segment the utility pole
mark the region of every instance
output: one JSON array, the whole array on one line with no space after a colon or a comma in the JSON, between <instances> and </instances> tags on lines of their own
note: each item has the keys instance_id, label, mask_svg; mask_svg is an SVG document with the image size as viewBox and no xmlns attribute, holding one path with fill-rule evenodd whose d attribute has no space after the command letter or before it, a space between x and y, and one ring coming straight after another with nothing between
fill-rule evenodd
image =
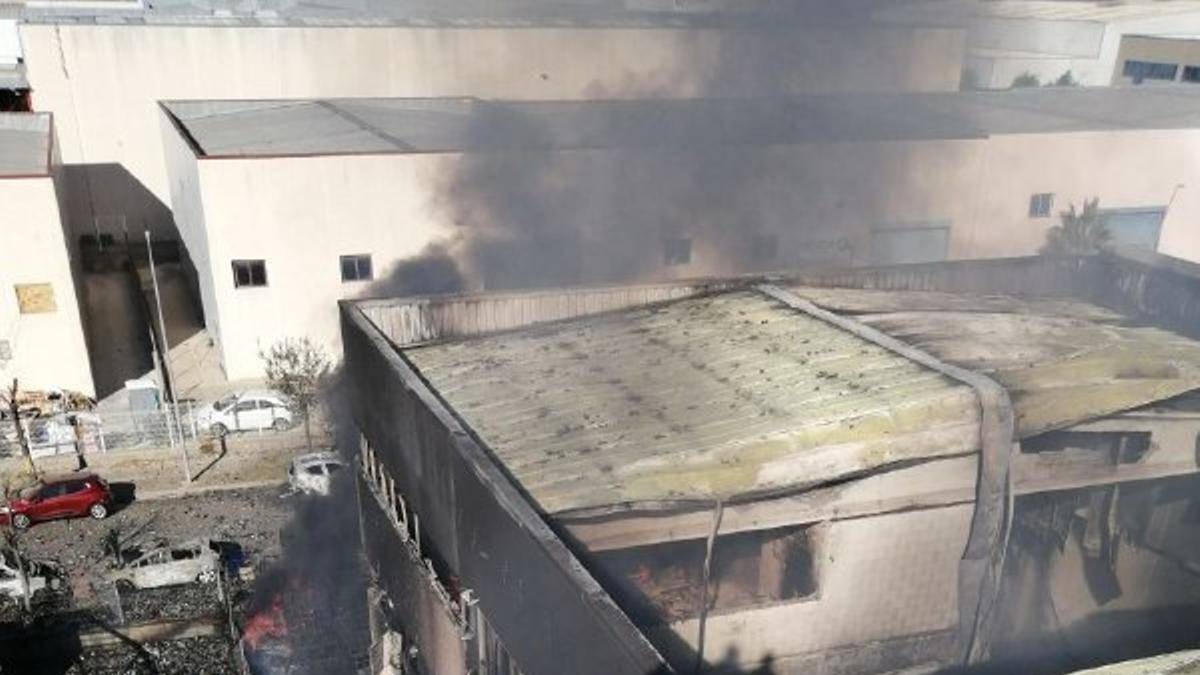
<instances>
[{"instance_id":1,"label":"utility pole","mask_svg":"<svg viewBox=\"0 0 1200 675\"><path fill-rule=\"evenodd\" d=\"M175 429L182 431L177 419L178 408L175 390L175 382L170 363L168 342L152 248L151 236L149 230L145 230L145 239L160 332L162 342L159 351L166 373L166 388L169 404L168 424L175 423ZM192 478L186 445L181 436L180 445L185 478L185 482L191 483Z\"/></svg>"},{"instance_id":2,"label":"utility pole","mask_svg":"<svg viewBox=\"0 0 1200 675\"><path fill-rule=\"evenodd\" d=\"M18 379L14 377L9 394L9 404L12 421L15 428L16 439L20 450L24 458L31 477L37 479L37 472L32 457L30 448L20 416L20 408L18 400L19 388Z\"/></svg>"}]
</instances>

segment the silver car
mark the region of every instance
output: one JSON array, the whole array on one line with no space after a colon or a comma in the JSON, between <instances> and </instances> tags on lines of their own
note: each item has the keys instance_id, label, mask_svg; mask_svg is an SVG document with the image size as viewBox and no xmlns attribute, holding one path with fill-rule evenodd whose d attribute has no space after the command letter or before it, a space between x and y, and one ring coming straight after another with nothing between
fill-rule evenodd
<instances>
[{"instance_id":1,"label":"silver car","mask_svg":"<svg viewBox=\"0 0 1200 675\"><path fill-rule=\"evenodd\" d=\"M200 539L173 546L157 548L149 551L130 562L125 567L110 574L110 579L115 582L124 582L141 589L187 584L195 582L210 583L216 581L221 563L220 554L211 541Z\"/></svg>"}]
</instances>

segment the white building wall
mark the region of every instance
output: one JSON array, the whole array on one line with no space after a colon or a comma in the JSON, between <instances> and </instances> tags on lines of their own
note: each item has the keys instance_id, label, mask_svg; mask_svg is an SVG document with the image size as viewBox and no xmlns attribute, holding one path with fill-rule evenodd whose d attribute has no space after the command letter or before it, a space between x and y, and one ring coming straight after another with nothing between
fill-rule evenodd
<instances>
[{"instance_id":1,"label":"white building wall","mask_svg":"<svg viewBox=\"0 0 1200 675\"><path fill-rule=\"evenodd\" d=\"M371 282L341 282L339 256L371 253L376 277L383 278L397 261L416 256L429 243L450 234L443 223L430 215L436 211L428 185L437 176L439 156L367 156L226 160L200 160L198 178L204 206L195 208L189 200L178 211L182 232L206 232L206 255L196 258L205 314L220 347L227 376L233 379L261 376L262 365L258 352L281 338L308 336L326 347L335 361L341 354L336 301L361 296L371 288ZM234 288L231 262L236 259L265 259L268 286ZM181 192L193 200L195 190Z\"/></svg>"},{"instance_id":2,"label":"white building wall","mask_svg":"<svg viewBox=\"0 0 1200 675\"><path fill-rule=\"evenodd\" d=\"M1035 254L1044 242L1047 229L1060 223L1059 213L1074 204L1078 210L1087 199L1099 198L1101 208L1165 207L1169 204L1160 235L1158 252L1200 263L1200 203L1200 130L1141 130L995 136L986 143L986 172L981 179L975 217L963 234L968 238L964 245L975 257ZM1052 218L1029 218L1029 196L1046 192L1055 194Z\"/></svg>"},{"instance_id":3,"label":"white building wall","mask_svg":"<svg viewBox=\"0 0 1200 675\"><path fill-rule=\"evenodd\" d=\"M723 149L727 162L755 170L733 205L698 204L692 213L678 207L698 198L687 169L630 152L593 150L559 152L537 163L545 174L515 183L539 193L533 202L546 205L556 227L585 233L578 281L637 281L745 272L750 227L778 235L778 252L768 268L783 269L809 264L871 264L873 230L931 223L949 226L948 259L1036 255L1064 209L1098 196L1102 208L1169 207L1161 233L1159 251L1200 263L1200 172L1200 129L1013 135L976 139ZM171 126L165 125L174 207L183 239L197 267L208 329L221 346L229 378L260 375L259 351L281 337L309 335L340 356L336 301L369 293L395 294L396 286L340 282L339 255L371 254L376 280L388 279L396 264L419 255L430 242L457 242L480 233L455 210L445 186L465 157L452 154L405 154L198 160ZM687 222L683 235L692 237L691 263L667 268L661 261L663 222ZM236 259L266 259L269 287L234 289L231 262ZM1046 191L1055 195L1051 217L1030 218L1029 197ZM612 185L617 177L648 186L635 200ZM641 264L614 280L614 262L634 258ZM849 248L832 252L827 243L845 239ZM469 281L482 282L482 270L467 269ZM629 225L630 212L642 214L642 221ZM524 265L543 263L535 254Z\"/></svg>"},{"instance_id":4,"label":"white building wall","mask_svg":"<svg viewBox=\"0 0 1200 675\"><path fill-rule=\"evenodd\" d=\"M3 240L0 244L0 340L10 341L13 359L6 364L0 360L0 385L9 386L13 377L18 378L23 389L71 389L91 395L94 389L73 278L53 178L46 177L0 178L0 204L4 204ZM15 284L49 284L53 290L54 311L42 313L20 313Z\"/></svg>"},{"instance_id":5,"label":"white building wall","mask_svg":"<svg viewBox=\"0 0 1200 675\"><path fill-rule=\"evenodd\" d=\"M72 172L72 227L89 230L94 216L105 220L126 213L135 232L143 219L164 236L173 236L167 205L169 195L156 107L158 100L391 96L471 96L518 99L554 99L823 91L945 91L957 89L962 60L964 32L950 29L813 30L780 28L765 32L679 28L464 28L122 25L24 24L20 26L35 109L56 112L65 163L92 165L85 180L79 171Z\"/></svg>"},{"instance_id":6,"label":"white building wall","mask_svg":"<svg viewBox=\"0 0 1200 675\"><path fill-rule=\"evenodd\" d=\"M968 39L966 64L975 74L978 87L1008 89L1016 76L1027 72L1038 76L1042 84L1052 82L1067 71L1083 86L1107 86L1112 82L1122 38L1127 35L1200 35L1200 11L1182 11L1175 9L1157 15L1104 21L1019 18L981 18L971 29Z\"/></svg>"}]
</instances>

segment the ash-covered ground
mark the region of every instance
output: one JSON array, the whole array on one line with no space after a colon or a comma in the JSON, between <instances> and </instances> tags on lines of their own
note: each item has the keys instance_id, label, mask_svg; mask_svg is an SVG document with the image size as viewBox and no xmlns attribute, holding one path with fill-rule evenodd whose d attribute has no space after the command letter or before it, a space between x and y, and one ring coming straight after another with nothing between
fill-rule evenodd
<instances>
[{"instance_id":1,"label":"ash-covered ground","mask_svg":"<svg viewBox=\"0 0 1200 675\"><path fill-rule=\"evenodd\" d=\"M175 543L198 538L234 542L242 548L249 559L279 554L279 531L292 515L292 499L280 499L281 486L239 491L223 491L183 497L142 502L134 500L103 521L86 518L53 521L37 524L21 535L21 545L26 555L35 559L50 559L62 565L78 595L85 590L79 582L94 579L108 569L111 556L105 550L105 538L110 530L118 531L123 547L144 549L162 543Z\"/></svg>"},{"instance_id":2,"label":"ash-covered ground","mask_svg":"<svg viewBox=\"0 0 1200 675\"><path fill-rule=\"evenodd\" d=\"M238 637L258 604L287 588L305 601L287 603L290 633L279 640L298 656L320 662L323 675L358 672L366 648L365 585L360 572L356 512L345 492L338 498L283 496L282 486L130 503L105 520L77 519L38 524L20 535L21 548L29 559L53 561L63 569L67 582L62 593L41 596L33 617L23 615L16 603L0 600L0 675L136 674L189 675L201 673L219 675L238 672ZM247 573L229 573L219 592L215 585L195 583L156 589L121 588L119 594L106 578L116 562L110 544L115 536L128 556L158 546L200 538L221 542ZM137 626L159 622L209 626L208 634L142 641L123 639ZM111 635L104 645L93 645L95 634Z\"/></svg>"}]
</instances>

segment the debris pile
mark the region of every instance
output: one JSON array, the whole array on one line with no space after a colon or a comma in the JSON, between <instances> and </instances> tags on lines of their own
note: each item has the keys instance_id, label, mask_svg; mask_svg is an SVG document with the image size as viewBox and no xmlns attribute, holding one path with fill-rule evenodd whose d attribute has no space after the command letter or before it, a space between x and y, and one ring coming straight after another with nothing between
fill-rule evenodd
<instances>
[{"instance_id":1,"label":"debris pile","mask_svg":"<svg viewBox=\"0 0 1200 675\"><path fill-rule=\"evenodd\" d=\"M63 675L241 675L233 658L231 641L221 636L204 636L144 644L140 646L122 643L83 650L74 664Z\"/></svg>"},{"instance_id":2,"label":"debris pile","mask_svg":"<svg viewBox=\"0 0 1200 675\"><path fill-rule=\"evenodd\" d=\"M124 589L120 591L121 605L124 618L127 623L138 623L158 620L187 619L203 617L218 617L223 615L225 609L215 586L211 584L190 584L184 585L145 589Z\"/></svg>"}]
</instances>

